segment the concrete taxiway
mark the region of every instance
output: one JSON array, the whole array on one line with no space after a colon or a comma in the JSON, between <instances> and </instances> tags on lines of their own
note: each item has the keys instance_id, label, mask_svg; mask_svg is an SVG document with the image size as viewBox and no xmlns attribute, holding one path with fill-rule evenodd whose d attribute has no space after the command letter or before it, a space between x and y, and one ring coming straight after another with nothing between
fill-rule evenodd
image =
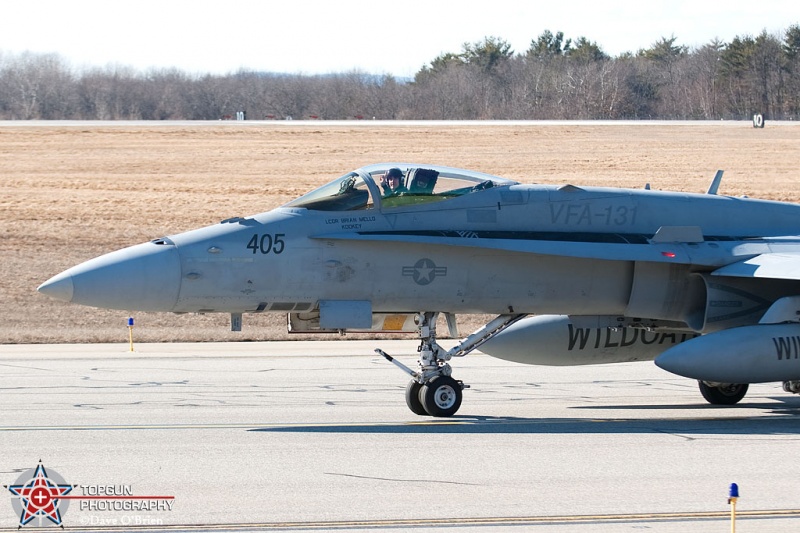
<instances>
[{"instance_id":1,"label":"concrete taxiway","mask_svg":"<svg viewBox=\"0 0 800 533\"><path fill-rule=\"evenodd\" d=\"M0 345L0 485L13 485L39 464L75 486L62 520L67 529L124 529L134 526L175 531L412 529L436 530L519 531L523 525L539 531L719 531L729 529L728 486L734 481L740 488L738 531L782 531L800 524L800 468L796 457L800 436L800 398L781 392L779 384L754 385L739 407L712 407L703 401L694 382L668 374L649 363L563 368L529 367L474 354L454 362L455 377L471 384L459 414L450 420L419 417L407 410L404 399L406 376L371 350L378 346L412 366L415 360L415 341L335 341L207 344L142 344L129 353L127 345ZM20 522L7 491L6 503L0 502L0 529L16 530ZM173 498L170 505L131 503L160 498Z\"/></svg>"}]
</instances>

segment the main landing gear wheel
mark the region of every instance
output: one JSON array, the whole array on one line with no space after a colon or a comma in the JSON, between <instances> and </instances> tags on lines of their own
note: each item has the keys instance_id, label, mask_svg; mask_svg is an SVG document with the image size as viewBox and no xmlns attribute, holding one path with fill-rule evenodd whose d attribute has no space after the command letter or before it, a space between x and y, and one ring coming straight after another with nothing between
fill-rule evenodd
<instances>
[{"instance_id":1,"label":"main landing gear wheel","mask_svg":"<svg viewBox=\"0 0 800 533\"><path fill-rule=\"evenodd\" d=\"M462 384L449 376L436 376L420 389L419 398L425 411L432 416L437 417L447 417L451 416L457 412L462 402Z\"/></svg>"},{"instance_id":2,"label":"main landing gear wheel","mask_svg":"<svg viewBox=\"0 0 800 533\"><path fill-rule=\"evenodd\" d=\"M701 394L710 404L719 405L733 405L739 402L747 393L749 386L748 384L726 384L712 385L703 381L699 381L699 386Z\"/></svg>"},{"instance_id":3,"label":"main landing gear wheel","mask_svg":"<svg viewBox=\"0 0 800 533\"><path fill-rule=\"evenodd\" d=\"M415 380L411 380L407 385L405 395L406 402L410 410L417 415L424 416L428 414L424 407L420 398L420 392L423 386Z\"/></svg>"}]
</instances>

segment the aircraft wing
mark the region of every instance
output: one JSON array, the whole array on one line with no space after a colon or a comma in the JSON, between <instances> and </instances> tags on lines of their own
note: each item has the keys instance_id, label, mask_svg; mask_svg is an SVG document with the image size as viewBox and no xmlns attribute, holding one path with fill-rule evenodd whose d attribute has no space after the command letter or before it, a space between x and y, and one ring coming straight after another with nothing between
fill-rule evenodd
<instances>
[{"instance_id":1,"label":"aircraft wing","mask_svg":"<svg viewBox=\"0 0 800 533\"><path fill-rule=\"evenodd\" d=\"M619 261L644 261L712 267L722 267L733 262L754 257L769 251L769 246L764 243L745 243L741 241L713 242L713 247L706 243L658 242L644 235L587 233L541 232L407 231L388 231L384 232L346 232L322 234L311 237L317 239L325 239L359 241L375 241L465 247L544 255Z\"/></svg>"},{"instance_id":2,"label":"aircraft wing","mask_svg":"<svg viewBox=\"0 0 800 533\"><path fill-rule=\"evenodd\" d=\"M800 280L800 253L763 253L754 257L730 264L714 271L711 275L720 276L796 280Z\"/></svg>"}]
</instances>

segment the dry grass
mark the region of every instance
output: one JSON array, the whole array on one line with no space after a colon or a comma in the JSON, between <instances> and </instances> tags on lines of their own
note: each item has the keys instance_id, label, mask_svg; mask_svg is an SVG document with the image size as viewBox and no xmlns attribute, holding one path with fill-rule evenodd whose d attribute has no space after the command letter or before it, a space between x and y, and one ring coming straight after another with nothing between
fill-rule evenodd
<instances>
[{"instance_id":1,"label":"dry grass","mask_svg":"<svg viewBox=\"0 0 800 533\"><path fill-rule=\"evenodd\" d=\"M0 343L79 342L126 342L125 314L65 304L36 293L36 287L49 277L77 263L112 250L239 215L243 216L269 210L351 169L366 164L389 160L437 163L474 169L528 183L539 182L642 187L648 181L654 188L703 192L717 169L726 169L721 193L793 201L800 199L797 170L800 159L800 125L772 123L758 131L745 122L696 125L623 125L397 126L393 127L262 124L195 126L93 126L0 126ZM275 315L246 316L243 333L229 333L227 315L185 316L138 313L136 339L140 341L195 340L255 340L285 338L285 317Z\"/></svg>"}]
</instances>

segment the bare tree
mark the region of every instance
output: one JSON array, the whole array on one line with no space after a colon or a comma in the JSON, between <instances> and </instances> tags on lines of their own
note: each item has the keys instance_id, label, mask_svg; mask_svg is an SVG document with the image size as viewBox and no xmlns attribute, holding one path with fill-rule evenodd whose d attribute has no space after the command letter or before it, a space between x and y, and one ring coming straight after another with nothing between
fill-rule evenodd
<instances>
[{"instance_id":1,"label":"bare tree","mask_svg":"<svg viewBox=\"0 0 800 533\"><path fill-rule=\"evenodd\" d=\"M76 100L72 75L62 58L55 54L34 54L26 52L16 56L7 56L0 68L0 99L8 117L12 119L57 119L70 118L74 115Z\"/></svg>"},{"instance_id":2,"label":"bare tree","mask_svg":"<svg viewBox=\"0 0 800 533\"><path fill-rule=\"evenodd\" d=\"M245 71L222 75L190 76L176 69L152 70L144 73L119 65L75 71L56 54L0 54L0 119L64 118L103 119L220 119L244 111L248 118L263 119L306 118L343 119L362 118L415 119L605 119L748 118L757 112L776 118L800 119L800 27L794 25L778 36L763 32L756 37L738 36L728 43L716 40L694 50L677 44L676 36L660 38L647 49L610 58L598 44L585 37L570 40L561 32L543 31L523 54L514 54L508 42L496 36L463 45L458 53L443 53L421 68L410 82L358 71L312 76Z\"/></svg>"}]
</instances>

